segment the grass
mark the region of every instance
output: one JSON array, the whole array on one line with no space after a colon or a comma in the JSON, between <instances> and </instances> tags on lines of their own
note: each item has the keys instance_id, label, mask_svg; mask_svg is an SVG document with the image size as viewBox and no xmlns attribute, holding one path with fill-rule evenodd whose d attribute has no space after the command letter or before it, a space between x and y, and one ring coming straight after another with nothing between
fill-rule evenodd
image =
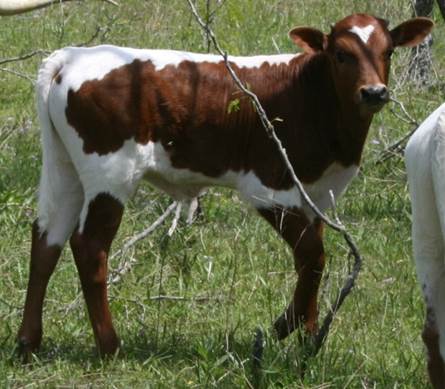
<instances>
[{"instance_id":1,"label":"grass","mask_svg":"<svg viewBox=\"0 0 445 389\"><path fill-rule=\"evenodd\" d=\"M289 252L273 231L239 200L234 192L214 189L203 199L204 216L191 226L182 225L171 238L166 237L167 224L126 254L137 260L131 272L110 288L111 307L116 327L123 341L122 352L112 360L102 361L95 354L91 330L82 299L76 303L80 288L70 251L66 250L50 283L44 313L44 338L42 348L31 366L22 366L15 354L15 335L19 325L27 280L30 243L30 225L36 214L36 193L40 163L39 133L36 123L32 82L42 55L37 55L28 60L0 66L0 91L0 387L214 387L231 388L248 386L253 380L250 368L251 349L255 327L266 329L266 346L263 365L263 387L340 388L427 388L424 352L420 336L423 318L423 307L411 260L410 211L403 160L398 155L383 163L376 163L382 150L409 130L409 126L390 112L398 107L392 104L374 119L361 171L339 204L338 212L354 236L365 259L364 267L357 285L336 319L328 340L320 354L310 362L304 379L299 374L302 354L295 335L281 343L270 339L268 329L287 303L294 287L293 261ZM207 44L183 0L141 2L128 0L119 9L98 1L75 2L0 20L0 59L18 56L36 49L50 51L59 47L89 41L99 25L101 29L93 44L108 43L131 46L206 51ZM244 0L227 2L218 12L213 26L222 46L233 54L295 52L286 32L295 25L310 25L328 31L330 23L351 12L368 12L390 19L393 26L411 16L410 2L399 0L388 2L371 0L291 1ZM436 11L434 55L437 77L433 86L425 90L400 82L407 63L409 49L396 54L391 76L396 96L419 122L442 101L443 23ZM113 247L117 250L130 237L156 219L171 201L144 184L127 208L123 223ZM349 266L345 244L337 234L327 230L326 250L329 262L321 293L322 309L326 310L328 300L333 298ZM158 301L154 298L161 294L185 297L183 301ZM114 269L123 258L116 258L110 265Z\"/></svg>"}]
</instances>

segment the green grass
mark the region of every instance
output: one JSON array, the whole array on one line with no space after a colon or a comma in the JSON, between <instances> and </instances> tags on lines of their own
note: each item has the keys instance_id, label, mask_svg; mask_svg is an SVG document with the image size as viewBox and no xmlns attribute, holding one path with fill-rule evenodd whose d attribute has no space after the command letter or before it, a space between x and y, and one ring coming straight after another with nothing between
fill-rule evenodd
<instances>
[{"instance_id":1,"label":"green grass","mask_svg":"<svg viewBox=\"0 0 445 389\"><path fill-rule=\"evenodd\" d=\"M31 366L23 366L15 354L15 337L20 321L28 274L30 226L36 215L36 194L40 163L39 135L35 117L33 84L27 77L34 79L42 54L28 60L0 66L22 74L23 78L0 69L0 386L5 387L102 387L248 387L251 381L251 349L255 327L263 327L266 332L263 387L344 388L427 388L424 351L420 336L423 318L423 306L411 261L410 210L403 159L397 156L383 163L376 163L382 150L409 130L410 126L393 115L389 105L373 122L361 172L339 204L338 212L356 240L365 262L356 287L335 320L327 342L319 355L310 361L304 379L299 376L302 353L295 335L280 344L269 337L270 326L286 305L294 288L293 258L276 234L230 191L214 189L203 200L203 217L191 226L181 225L172 238L167 238L168 223L127 253L126 257L113 260L110 266L115 269L121 261L133 256L136 260L131 272L109 290L115 324L123 342L121 353L112 360L102 361L95 354L92 333L82 300L76 300L81 289L70 252L66 250L50 283L44 311L44 338L42 347ZM18 56L36 49L51 51L59 47L88 41L100 25L101 31L93 42L145 47L206 51L206 43L184 0L142 1L126 0L119 9L99 1L74 2L19 16L0 19L0 59ZM310 25L327 31L332 22L351 12L368 12L390 19L393 25L411 16L410 2L399 0L390 2L373 0L307 1L228 0L218 12L213 26L222 46L233 54L292 52L296 49L287 37L287 30L296 25ZM444 25L436 11L434 55L437 80L431 88L419 91L412 84L397 84L406 68L409 50L399 51L392 69L392 81L397 98L403 101L410 113L420 121L443 100ZM130 237L153 222L170 203L168 198L144 184L129 205L113 249L118 249ZM344 241L335 232L327 230L326 250L329 260L321 294L322 313L335 295L350 265ZM153 298L160 294L186 297L184 301L157 301Z\"/></svg>"}]
</instances>

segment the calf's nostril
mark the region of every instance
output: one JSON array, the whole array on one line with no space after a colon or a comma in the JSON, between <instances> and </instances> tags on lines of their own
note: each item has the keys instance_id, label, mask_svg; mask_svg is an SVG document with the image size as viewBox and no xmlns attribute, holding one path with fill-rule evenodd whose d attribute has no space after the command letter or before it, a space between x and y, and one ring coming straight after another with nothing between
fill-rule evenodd
<instances>
[{"instance_id":1,"label":"calf's nostril","mask_svg":"<svg viewBox=\"0 0 445 389\"><path fill-rule=\"evenodd\" d=\"M374 104L388 101L389 97L388 89L384 86L368 86L370 87L365 87L361 88L360 93L361 91L361 97L363 102L368 103Z\"/></svg>"},{"instance_id":2,"label":"calf's nostril","mask_svg":"<svg viewBox=\"0 0 445 389\"><path fill-rule=\"evenodd\" d=\"M385 87L383 88L382 89L380 95L380 99L385 102L389 100L389 93L387 88Z\"/></svg>"}]
</instances>

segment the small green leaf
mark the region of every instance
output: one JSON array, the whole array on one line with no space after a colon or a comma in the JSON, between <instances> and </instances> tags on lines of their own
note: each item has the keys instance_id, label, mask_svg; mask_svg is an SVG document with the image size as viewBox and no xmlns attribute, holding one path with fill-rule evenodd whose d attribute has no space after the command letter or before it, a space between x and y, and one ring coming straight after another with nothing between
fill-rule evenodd
<instances>
[{"instance_id":1,"label":"small green leaf","mask_svg":"<svg viewBox=\"0 0 445 389\"><path fill-rule=\"evenodd\" d=\"M238 99L234 99L229 102L227 111L229 114L233 112L236 112L240 110L240 100Z\"/></svg>"}]
</instances>

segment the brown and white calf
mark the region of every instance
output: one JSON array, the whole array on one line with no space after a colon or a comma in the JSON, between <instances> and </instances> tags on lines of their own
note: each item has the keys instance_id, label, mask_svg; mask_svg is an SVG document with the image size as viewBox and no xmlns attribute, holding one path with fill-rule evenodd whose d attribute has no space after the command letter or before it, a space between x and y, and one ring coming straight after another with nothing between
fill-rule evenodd
<instances>
[{"instance_id":1,"label":"brown and white calf","mask_svg":"<svg viewBox=\"0 0 445 389\"><path fill-rule=\"evenodd\" d=\"M445 196L445 104L441 104L419 127L407 144L405 155L407 171L412 207L412 233L414 257L418 279L424 296L426 307L426 317L423 334L423 339L427 348L429 377L435 389L445 388Z\"/></svg>"},{"instance_id":2,"label":"brown and white calf","mask_svg":"<svg viewBox=\"0 0 445 389\"><path fill-rule=\"evenodd\" d=\"M44 62L38 76L38 108L42 131L43 163L40 187L38 218L33 226L30 275L23 320L18 337L22 349L26 354L39 348L42 334L42 306L47 285L64 245L69 237L98 348L101 354L114 353L119 345L108 306L106 282L108 253L122 216L125 204L135 191L140 180L145 179L177 199L186 200L195 197L205 186L220 185L233 188L269 222L292 248L299 277L291 304L275 323L276 333L281 340L301 324L310 334L317 328L317 296L324 260L321 223L302 200L273 142L269 139L249 101L241 97L220 56L165 50L141 50L109 46L90 48L67 48L57 51ZM278 55L228 58L239 76L259 98L270 118L281 118L276 123L276 131L288 153L296 173L314 202L324 211L330 204L329 189L339 196L358 169L366 136L373 116L388 100L387 86L391 55L395 47L417 45L430 31L433 23L424 17L410 20L389 31L387 21L359 13L348 17L336 24L328 35L307 26L292 29L290 36L305 52L300 55ZM229 104L239 98L239 110L228 113Z\"/></svg>"}]
</instances>

